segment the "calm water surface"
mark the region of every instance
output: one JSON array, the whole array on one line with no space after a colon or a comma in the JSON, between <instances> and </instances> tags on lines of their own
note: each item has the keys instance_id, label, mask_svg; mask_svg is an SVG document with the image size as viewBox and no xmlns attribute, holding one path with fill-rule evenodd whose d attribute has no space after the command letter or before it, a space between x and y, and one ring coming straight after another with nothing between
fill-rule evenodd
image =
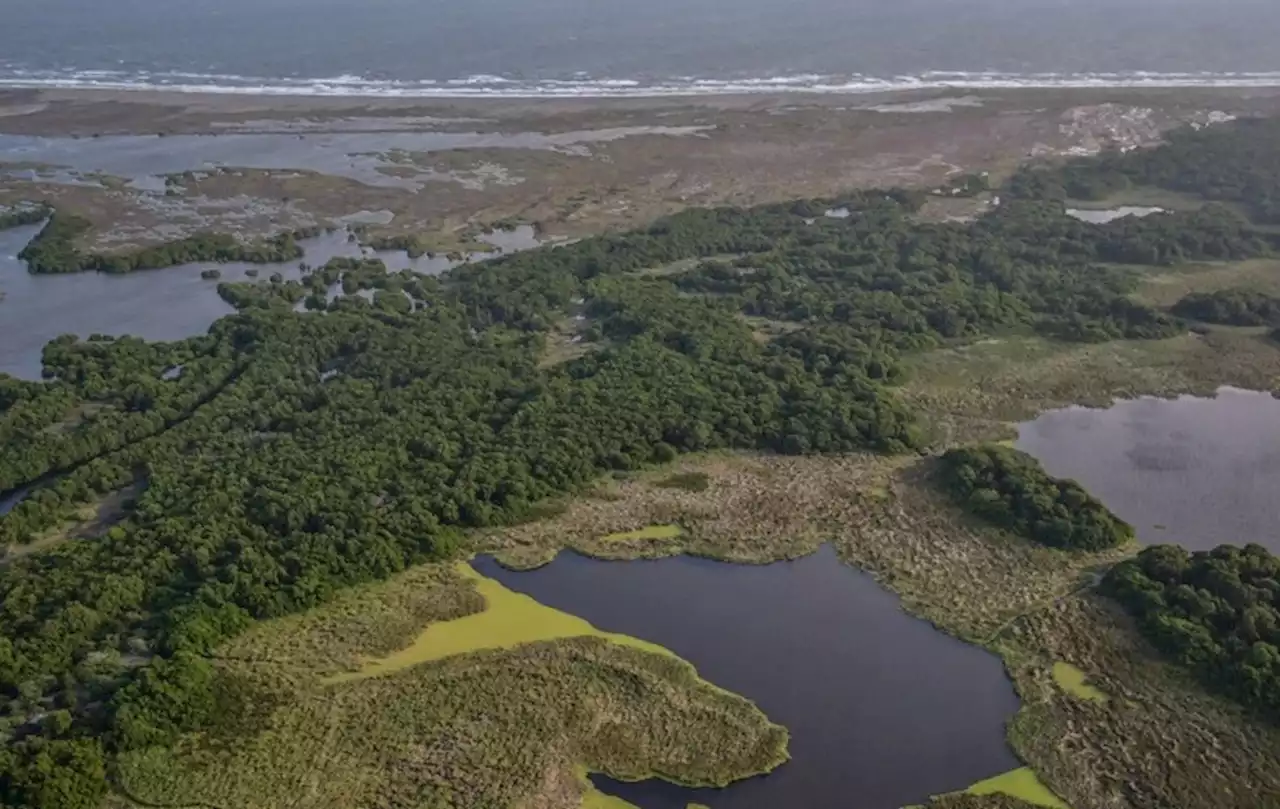
<instances>
[{"instance_id":1,"label":"calm water surface","mask_svg":"<svg viewBox=\"0 0 1280 809\"><path fill-rule=\"evenodd\" d=\"M302 170L350 178L366 184L417 188L443 176L423 167L414 177L392 176L378 170L390 166L403 170L407 165L390 161L388 153L422 154L463 149L530 149L585 155L591 145L642 135L693 136L707 127L638 126L560 133L488 133L384 132L376 133L338 132L318 134L241 134L149 136L125 135L90 138L59 138L0 134L0 163L25 167L7 172L26 179L45 178L56 182L85 183L79 175L97 172L128 179L136 186L165 191L162 175L218 169ZM57 167L71 172L50 175L32 167Z\"/></svg>"},{"instance_id":2,"label":"calm water surface","mask_svg":"<svg viewBox=\"0 0 1280 809\"><path fill-rule=\"evenodd\" d=\"M655 561L601 562L566 552L542 569L523 573L507 572L490 559L478 560L477 570L546 604L583 617L600 628L639 637L662 645L694 664L705 679L754 700L771 719L790 729L792 760L768 776L743 781L724 790L691 790L656 781L627 785L599 778L598 786L645 809L683 809L691 801L723 809L765 809L846 806L855 795L859 809L895 809L1020 766L1005 744L1005 726L1020 704L998 658L964 643L901 611L899 601L867 575L841 564L829 547L803 560L756 567L682 557Z\"/></svg>"},{"instance_id":3,"label":"calm water surface","mask_svg":"<svg viewBox=\"0 0 1280 809\"><path fill-rule=\"evenodd\" d=\"M196 264L118 275L91 272L61 275L32 275L16 256L40 229L39 225L0 231L0 338L0 372L34 380L41 377L41 352L46 343L63 334L75 334L83 338L95 333L117 336L131 335L155 341L177 340L204 333L214 321L235 311L216 294L217 281L200 279L201 270L219 268L225 281L250 280L246 273L257 269L260 281L278 272L286 279L300 279L299 261L277 264ZM341 230L302 242L305 262L316 268L335 256L361 256L362 250ZM421 273L438 274L457 265L444 257L410 259L403 251L372 254L384 261L392 272L408 268ZM511 232L497 232L480 237L508 253L537 246L538 240L531 226L522 226Z\"/></svg>"},{"instance_id":4,"label":"calm water surface","mask_svg":"<svg viewBox=\"0 0 1280 809\"><path fill-rule=\"evenodd\" d=\"M1181 397L1174 400L1147 398L1120 402L1105 410L1074 407L1051 412L1020 426L1017 446L1040 460L1051 475L1076 479L1122 518L1134 525L1140 540L1146 543L1177 543L1197 551L1223 545L1256 542L1280 554L1280 410L1280 402L1270 394L1224 388L1213 398Z\"/></svg>"}]
</instances>

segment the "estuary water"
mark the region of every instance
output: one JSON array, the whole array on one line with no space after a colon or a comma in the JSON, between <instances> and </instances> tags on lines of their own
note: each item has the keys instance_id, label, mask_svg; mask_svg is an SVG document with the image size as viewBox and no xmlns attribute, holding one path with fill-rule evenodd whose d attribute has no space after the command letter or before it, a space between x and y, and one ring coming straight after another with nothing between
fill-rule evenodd
<instances>
[{"instance_id":1,"label":"estuary water","mask_svg":"<svg viewBox=\"0 0 1280 809\"><path fill-rule=\"evenodd\" d=\"M801 91L850 92L908 87L1280 84L1280 53L1272 41L1280 26L1280 5L1271 0L1019 0L734 0L468 0L182 0L42 0L6 4L0 29L0 86L151 87L255 93L420 96L550 96Z\"/></svg>"},{"instance_id":2,"label":"estuary water","mask_svg":"<svg viewBox=\"0 0 1280 809\"><path fill-rule=\"evenodd\" d=\"M42 347L62 334L75 334L84 338L96 333L117 336L130 335L154 341L176 340L204 333L215 320L236 311L217 294L217 281L201 279L202 270L219 269L223 281L248 281L253 270L261 281L278 272L285 280L301 278L300 262L319 267L333 257L365 255L382 259L390 271L409 269L426 274L439 274L459 264L442 256L411 259L403 251L365 252L341 230L301 242L306 255L299 261L267 265L203 263L117 275L90 272L61 275L32 275L16 256L42 227L38 225L0 231L0 372L23 378L40 379ZM521 226L513 231L489 234L479 237L507 253L538 246L539 242L531 226Z\"/></svg>"},{"instance_id":3,"label":"estuary water","mask_svg":"<svg viewBox=\"0 0 1280 809\"><path fill-rule=\"evenodd\" d=\"M1194 550L1207 550L1222 544L1242 545L1254 541L1280 554L1280 401L1268 393L1222 388L1211 398L1185 396L1170 400L1147 397L1119 402L1107 409L1073 407L1049 412L1019 427L1018 447L1039 459L1051 475L1074 479L1134 527L1143 543L1175 543Z\"/></svg>"},{"instance_id":4,"label":"estuary water","mask_svg":"<svg viewBox=\"0 0 1280 809\"><path fill-rule=\"evenodd\" d=\"M1021 766L1005 743L1005 725L1020 705L998 657L962 642L903 612L897 599L867 575L842 564L832 549L826 547L808 558L764 566L736 565L686 557L650 561L604 562L565 552L543 569L518 573L503 569L490 558L476 561L478 571L548 605L582 617L601 629L624 633L660 644L694 664L703 678L755 701L772 720L790 729L792 760L770 775L741 781L723 790L690 790L655 780L630 785L599 778L596 785L645 809L683 809L692 801L723 809L844 806L856 795L858 809L896 809Z\"/></svg>"}]
</instances>

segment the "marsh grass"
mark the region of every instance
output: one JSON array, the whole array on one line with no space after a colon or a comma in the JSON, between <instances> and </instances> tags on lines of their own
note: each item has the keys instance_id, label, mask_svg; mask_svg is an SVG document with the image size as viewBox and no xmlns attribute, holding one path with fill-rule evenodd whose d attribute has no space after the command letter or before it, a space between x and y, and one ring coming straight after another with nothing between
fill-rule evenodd
<instances>
[{"instance_id":1,"label":"marsh grass","mask_svg":"<svg viewBox=\"0 0 1280 809\"><path fill-rule=\"evenodd\" d=\"M752 703L700 679L692 666L651 643L598 631L580 619L546 607L460 565L423 565L380 584L357 588L323 609L263 624L219 652L221 676L243 678L273 699L262 704L257 733L229 743L205 736L190 736L171 749L156 748L127 754L119 764L117 803L156 806L213 806L252 809L297 805L317 809L416 806L467 809L586 806L621 809L583 782L587 769L626 779L661 778L694 786L717 786L771 770L786 760L787 731L773 724Z\"/></svg>"},{"instance_id":2,"label":"marsh grass","mask_svg":"<svg viewBox=\"0 0 1280 809\"><path fill-rule=\"evenodd\" d=\"M1170 397L1182 394L1210 395L1223 384L1268 391L1280 385L1280 346L1263 335L1246 331L1222 329L1203 335L1189 334L1163 340L1067 345L1033 337L1014 337L980 342L966 347L942 349L912 358L909 379L898 392L922 414L932 444L939 449L974 442L1014 438L1018 422L1031 420L1044 411L1076 404L1106 408L1116 400L1147 395Z\"/></svg>"},{"instance_id":3,"label":"marsh grass","mask_svg":"<svg viewBox=\"0 0 1280 809\"><path fill-rule=\"evenodd\" d=\"M675 474L657 481L655 485L664 488L680 489L690 492L704 492L710 485L710 478L705 472L684 472Z\"/></svg>"},{"instance_id":4,"label":"marsh grass","mask_svg":"<svg viewBox=\"0 0 1280 809\"><path fill-rule=\"evenodd\" d=\"M1142 282L1135 296L1140 300L1155 306L1170 307L1185 295L1195 292L1212 292L1232 288L1243 288L1280 296L1280 259L1256 259L1241 262L1201 263L1182 265L1163 272L1152 272L1149 268L1142 274Z\"/></svg>"}]
</instances>

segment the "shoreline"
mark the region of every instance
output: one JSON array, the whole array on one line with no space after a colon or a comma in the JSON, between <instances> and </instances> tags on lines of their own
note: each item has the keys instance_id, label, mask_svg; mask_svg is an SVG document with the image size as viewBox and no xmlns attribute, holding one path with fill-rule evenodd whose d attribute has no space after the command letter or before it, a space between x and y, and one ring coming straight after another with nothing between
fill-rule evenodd
<instances>
[{"instance_id":1,"label":"shoreline","mask_svg":"<svg viewBox=\"0 0 1280 809\"><path fill-rule=\"evenodd\" d=\"M765 75L598 78L579 73L570 77L514 78L489 73L446 79L415 78L403 79L370 78L352 74L304 77L274 77L182 72L136 73L113 70L62 70L0 74L0 90L144 92L291 97L427 100L492 99L536 99L687 98L730 95L860 95L907 91L982 92L995 90L1110 89L1239 89L1280 87L1280 70L1198 71L1167 72L1139 70L1083 72L1037 72L926 70L914 74L873 76L856 73L786 73Z\"/></svg>"},{"instance_id":2,"label":"shoreline","mask_svg":"<svg viewBox=\"0 0 1280 809\"><path fill-rule=\"evenodd\" d=\"M662 121L728 114L738 116L738 124L769 126L767 118L809 112L837 114L841 117L871 115L887 123L973 115L1028 114L1048 108L1111 104L1167 110L1209 105L1237 114L1275 114L1280 107L1280 81L1274 86L995 88L991 89L901 88L849 93L814 93L771 89L766 92L687 95L522 97L405 97L293 94L268 95L228 92L187 92L170 89L0 88L0 134L76 137L100 134L228 134L227 126L306 118L318 123L342 117L404 118L403 126L430 131L460 126L467 130L510 127L587 129L650 115L671 116Z\"/></svg>"}]
</instances>

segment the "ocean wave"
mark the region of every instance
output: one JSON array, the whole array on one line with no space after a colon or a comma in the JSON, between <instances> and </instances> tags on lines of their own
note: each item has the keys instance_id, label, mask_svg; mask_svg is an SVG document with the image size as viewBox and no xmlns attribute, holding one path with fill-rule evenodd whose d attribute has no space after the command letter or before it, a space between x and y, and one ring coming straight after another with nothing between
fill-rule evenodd
<instances>
[{"instance_id":1,"label":"ocean wave","mask_svg":"<svg viewBox=\"0 0 1280 809\"><path fill-rule=\"evenodd\" d=\"M979 72L938 70L890 77L805 74L731 78L689 76L669 79L595 78L580 75L567 79L532 80L484 74L444 80L383 80L347 74L331 77L270 79L237 75L182 72L151 73L104 70L45 71L12 69L0 70L0 88L131 90L256 95L421 98L500 98L645 97L795 93L848 94L927 89L1107 88L1112 87L1186 88L1197 87L1280 87L1280 72L1203 73L1109 72L1072 74Z\"/></svg>"}]
</instances>

